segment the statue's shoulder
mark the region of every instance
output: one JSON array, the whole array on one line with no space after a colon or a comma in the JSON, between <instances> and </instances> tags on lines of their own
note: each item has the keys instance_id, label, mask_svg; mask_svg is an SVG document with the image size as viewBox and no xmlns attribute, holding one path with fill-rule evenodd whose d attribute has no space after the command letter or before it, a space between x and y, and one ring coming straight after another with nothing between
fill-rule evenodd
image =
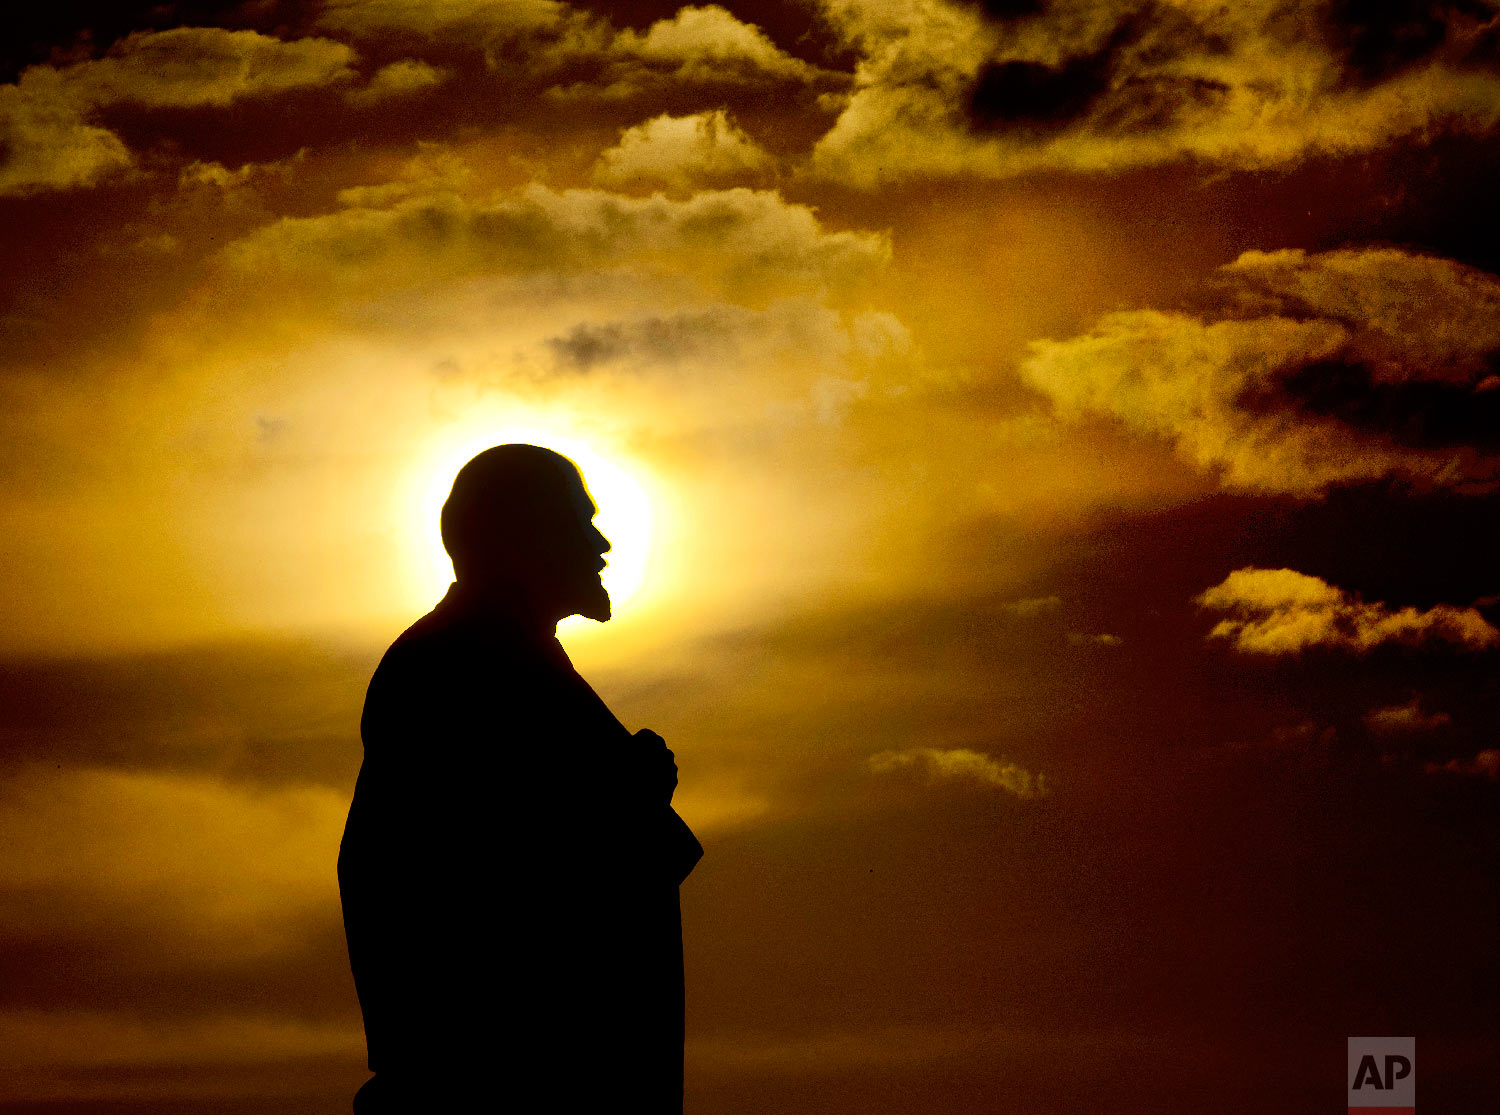
<instances>
[{"instance_id":1,"label":"statue's shoulder","mask_svg":"<svg viewBox=\"0 0 1500 1115\"><path fill-rule=\"evenodd\" d=\"M530 691L556 670L539 647L521 633L480 616L438 608L414 622L390 645L372 677L366 703L388 697L400 700L420 699L441 693L452 695L471 691L475 696L496 695L509 690Z\"/></svg>"},{"instance_id":2,"label":"statue's shoulder","mask_svg":"<svg viewBox=\"0 0 1500 1115\"><path fill-rule=\"evenodd\" d=\"M361 733L368 757L372 748L404 750L412 741L455 738L492 728L500 719L530 708L546 690L534 650L486 625L432 612L409 627L390 645L370 680L361 717Z\"/></svg>"}]
</instances>

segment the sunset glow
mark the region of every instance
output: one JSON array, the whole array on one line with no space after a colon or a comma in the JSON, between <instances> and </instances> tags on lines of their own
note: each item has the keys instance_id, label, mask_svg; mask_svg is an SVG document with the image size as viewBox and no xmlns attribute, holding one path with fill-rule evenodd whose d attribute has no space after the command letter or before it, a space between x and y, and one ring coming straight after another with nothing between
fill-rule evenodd
<instances>
[{"instance_id":1,"label":"sunset glow","mask_svg":"<svg viewBox=\"0 0 1500 1115\"><path fill-rule=\"evenodd\" d=\"M0 46L0 885L0 1115L343 1115L368 1071L333 869L361 755L361 705L383 649L441 600L452 577L438 516L458 468L489 445L532 441L575 459L598 505L613 618L563 622L560 644L624 726L661 733L681 770L675 804L707 849L682 891L687 988L686 1115L1262 1115L1335 1106L1349 1035L1417 1035L1423 1112L1500 1111L1500 683L1500 0L145 0L17 5ZM517 739L500 714L484 740L495 802L526 792L568 822L582 760L552 738ZM475 754L423 737L457 786L478 777ZM515 785L515 748L543 764L545 785Z\"/></svg>"}]
</instances>

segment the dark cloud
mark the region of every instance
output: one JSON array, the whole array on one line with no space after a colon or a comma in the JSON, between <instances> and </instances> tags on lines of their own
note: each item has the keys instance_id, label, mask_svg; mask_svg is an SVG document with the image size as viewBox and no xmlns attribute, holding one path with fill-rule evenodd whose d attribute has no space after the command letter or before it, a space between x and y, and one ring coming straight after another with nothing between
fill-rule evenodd
<instances>
[{"instance_id":1,"label":"dark cloud","mask_svg":"<svg viewBox=\"0 0 1500 1115\"><path fill-rule=\"evenodd\" d=\"M563 336L548 339L547 344L560 364L571 370L586 373L599 366L626 360L646 364L674 364L721 348L737 330L743 330L744 324L737 315L720 310L641 319L636 321L578 325Z\"/></svg>"},{"instance_id":2,"label":"dark cloud","mask_svg":"<svg viewBox=\"0 0 1500 1115\"><path fill-rule=\"evenodd\" d=\"M1223 82L1204 78L1156 75L1152 76L1133 76L1121 82L1109 100L1098 112L1095 123L1101 131L1115 133L1139 133L1166 128L1177 122L1183 114L1202 109L1212 109L1230 94L1230 86Z\"/></svg>"},{"instance_id":3,"label":"dark cloud","mask_svg":"<svg viewBox=\"0 0 1500 1115\"><path fill-rule=\"evenodd\" d=\"M1036 129L1059 128L1085 113L1107 89L1119 44L1113 39L1100 50L1068 60L1057 67L1029 61L992 62L980 70L968 96L967 107L971 124L980 131L993 131L1018 126Z\"/></svg>"},{"instance_id":4,"label":"dark cloud","mask_svg":"<svg viewBox=\"0 0 1500 1115\"><path fill-rule=\"evenodd\" d=\"M1002 22L1039 14L1046 8L1046 0L973 0L974 5L990 18Z\"/></svg>"},{"instance_id":5,"label":"dark cloud","mask_svg":"<svg viewBox=\"0 0 1500 1115\"><path fill-rule=\"evenodd\" d=\"M276 18L310 3L243 4L221 0L181 0L168 4L105 0L67 0L58 3L13 5L7 12L5 34L0 36L0 82L12 81L25 66L74 55L85 57L102 53L117 41L136 31L158 31L187 26L221 26L264 30L280 21Z\"/></svg>"},{"instance_id":6,"label":"dark cloud","mask_svg":"<svg viewBox=\"0 0 1500 1115\"><path fill-rule=\"evenodd\" d=\"M1182 55L1209 57L1228 54L1230 45L1187 17L1169 9L1148 8L1121 21L1097 49L1053 65L1021 60L990 63L981 69L967 99L968 118L978 131L994 131L1012 127L1035 130L1060 129L1087 116L1099 131L1114 133L1144 132L1169 127L1185 112L1213 109L1230 94L1230 84L1214 78L1160 71Z\"/></svg>"},{"instance_id":7,"label":"dark cloud","mask_svg":"<svg viewBox=\"0 0 1500 1115\"><path fill-rule=\"evenodd\" d=\"M625 327L617 323L602 325L580 324L563 336L548 339L547 344L561 364L575 371L587 372L600 364L612 362L629 350L630 343L625 334Z\"/></svg>"},{"instance_id":8,"label":"dark cloud","mask_svg":"<svg viewBox=\"0 0 1500 1115\"><path fill-rule=\"evenodd\" d=\"M50 906L76 920L72 929L54 923L43 933L28 934L10 925L0 930L0 1011L22 1009L117 1011L139 1018L182 1022L198 1014L274 1012L284 1019L339 1019L355 1031L359 1024L338 907L332 902L314 919L281 926L280 948L272 953L227 954L201 947L180 949L175 955L164 954L158 947L160 928L138 924L137 913L92 898L83 900L41 890L28 894L0 894L0 903L27 902L37 909ZM112 919L117 932L103 932Z\"/></svg>"},{"instance_id":9,"label":"dark cloud","mask_svg":"<svg viewBox=\"0 0 1500 1115\"><path fill-rule=\"evenodd\" d=\"M1290 408L1321 417L1331 418L1354 429L1381 436L1397 444L1419 448L1443 448L1469 446L1487 454L1500 450L1500 390L1473 388L1435 381L1381 382L1368 365L1350 358L1329 358L1287 368L1268 389L1258 387L1243 394L1238 402L1249 410L1267 413ZM1500 360L1491 355L1490 362L1500 369Z\"/></svg>"},{"instance_id":10,"label":"dark cloud","mask_svg":"<svg viewBox=\"0 0 1500 1115\"><path fill-rule=\"evenodd\" d=\"M1340 56L1350 82L1366 85L1385 80L1432 57L1448 39L1452 27L1459 21L1483 22L1496 16L1494 7L1479 0L1334 0L1326 7L1325 26L1331 48Z\"/></svg>"},{"instance_id":11,"label":"dark cloud","mask_svg":"<svg viewBox=\"0 0 1500 1115\"><path fill-rule=\"evenodd\" d=\"M358 735L358 715L368 674L378 657L377 649L349 650L319 644L261 643L117 657L0 662L0 690L7 712L0 726L0 768L11 770L25 764L104 767L121 770L210 773L233 781L274 785L310 782L341 788L351 787L362 755Z\"/></svg>"}]
</instances>

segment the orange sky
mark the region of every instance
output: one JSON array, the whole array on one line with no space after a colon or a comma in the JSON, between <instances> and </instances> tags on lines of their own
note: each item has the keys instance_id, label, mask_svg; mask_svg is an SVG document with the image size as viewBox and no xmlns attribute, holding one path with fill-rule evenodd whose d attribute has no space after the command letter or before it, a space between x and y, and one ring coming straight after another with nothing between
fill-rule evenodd
<instances>
[{"instance_id":1,"label":"orange sky","mask_svg":"<svg viewBox=\"0 0 1500 1115\"><path fill-rule=\"evenodd\" d=\"M659 730L680 756L679 806L709 850L686 887L689 1112L1314 1111L1337 1095L1346 1035L1417 1033L1424 1103L1479 1111L1495 1046L1499 582L1500 244L1490 191L1500 164L1500 11L1490 0L1208 4L1187 0L777 0L749 5L453 0L260 0L256 2L29 7L0 48L0 517L0 1111L340 1111L363 1076L363 1045L339 920L333 859L359 758L358 709L379 651L443 592L435 508L456 465L490 442L525 436L579 456L616 544L617 619L565 630L574 659L629 726Z\"/></svg>"}]
</instances>

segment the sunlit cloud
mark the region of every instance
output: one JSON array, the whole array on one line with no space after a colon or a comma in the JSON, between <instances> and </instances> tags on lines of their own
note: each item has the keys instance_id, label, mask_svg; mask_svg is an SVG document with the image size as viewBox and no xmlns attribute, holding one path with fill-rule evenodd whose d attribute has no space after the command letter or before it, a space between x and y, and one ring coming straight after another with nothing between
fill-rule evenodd
<instances>
[{"instance_id":1,"label":"sunlit cloud","mask_svg":"<svg viewBox=\"0 0 1500 1115\"><path fill-rule=\"evenodd\" d=\"M1430 774L1445 774L1487 779L1492 782L1500 778L1500 749L1482 749L1470 760L1454 758L1442 763L1427 763L1423 769Z\"/></svg>"},{"instance_id":2,"label":"sunlit cloud","mask_svg":"<svg viewBox=\"0 0 1500 1115\"><path fill-rule=\"evenodd\" d=\"M1312 156L1359 153L1402 139L1444 131L1483 132L1500 119L1500 78L1483 66L1488 24L1474 11L1434 9L1406 23L1348 6L1336 14L1319 5L1261 2L1212 7L1187 3L995 6L928 0L891 4L865 0L824 0L824 8L860 57L854 89L832 129L817 142L811 163L816 174L866 187L913 176L1016 176L1047 170L1100 173L1188 160L1243 169L1285 166Z\"/></svg>"},{"instance_id":3,"label":"sunlit cloud","mask_svg":"<svg viewBox=\"0 0 1500 1115\"><path fill-rule=\"evenodd\" d=\"M729 118L725 110L721 109L680 117L661 115L624 131L618 144L602 153L593 173L596 182L622 184L645 180L683 188L693 183L756 175L772 166L774 159Z\"/></svg>"},{"instance_id":4,"label":"sunlit cloud","mask_svg":"<svg viewBox=\"0 0 1500 1115\"><path fill-rule=\"evenodd\" d=\"M1019 798L1044 797L1048 792L1047 780L1044 774L1035 774L1014 763L1002 761L969 749L914 748L884 751L868 757L870 771L880 775L908 768L924 771L931 782L947 781L972 782L1000 789Z\"/></svg>"},{"instance_id":5,"label":"sunlit cloud","mask_svg":"<svg viewBox=\"0 0 1500 1115\"><path fill-rule=\"evenodd\" d=\"M1367 602L1317 577L1291 570L1248 567L1233 571L1224 581L1200 594L1195 601L1206 610L1228 613L1211 631L1209 638L1227 640L1240 652L1265 655L1296 654L1309 647L1325 646L1363 652L1385 643L1421 644L1440 641L1473 651L1500 645L1500 633L1474 608L1440 604L1425 610L1409 607L1393 609L1380 602Z\"/></svg>"},{"instance_id":6,"label":"sunlit cloud","mask_svg":"<svg viewBox=\"0 0 1500 1115\"><path fill-rule=\"evenodd\" d=\"M534 0L502 4L421 0L337 0L324 6L317 22L324 31L349 33L359 40L381 40L393 35L416 33L442 44L466 47L482 53L489 69L563 100L621 100L647 92L687 85L726 87L828 81L831 76L777 47L760 28L718 5L687 6L640 29L614 26L609 19L555 0Z\"/></svg>"},{"instance_id":7,"label":"sunlit cloud","mask_svg":"<svg viewBox=\"0 0 1500 1115\"><path fill-rule=\"evenodd\" d=\"M253 31L199 27L133 34L120 41L106 56L62 67L34 66L24 71L15 84L0 86L0 142L6 155L0 166L0 195L90 185L134 162L120 137L93 122L93 115L102 107L126 102L150 109L225 106L239 100L315 87L340 85L354 80L355 51L343 44L318 37L285 42Z\"/></svg>"},{"instance_id":8,"label":"sunlit cloud","mask_svg":"<svg viewBox=\"0 0 1500 1115\"><path fill-rule=\"evenodd\" d=\"M228 784L211 775L84 768L55 769L40 764L8 778L0 792L0 904L7 926L61 929L87 909L108 908L118 924L191 945L209 940L223 963L287 949L306 918L322 920L335 915L338 895L331 871L348 805L344 791L319 785L261 788ZM50 895L47 902L36 902L38 892Z\"/></svg>"},{"instance_id":9,"label":"sunlit cloud","mask_svg":"<svg viewBox=\"0 0 1500 1115\"><path fill-rule=\"evenodd\" d=\"M1018 616L1027 618L1055 613L1062 608L1062 600L1056 596L1038 597L1024 598L1010 603L1007 608Z\"/></svg>"},{"instance_id":10,"label":"sunlit cloud","mask_svg":"<svg viewBox=\"0 0 1500 1115\"><path fill-rule=\"evenodd\" d=\"M347 97L351 104L366 106L430 90L440 85L451 75L439 68L417 59L403 59L382 67L373 74L366 85L348 92Z\"/></svg>"},{"instance_id":11,"label":"sunlit cloud","mask_svg":"<svg viewBox=\"0 0 1500 1115\"><path fill-rule=\"evenodd\" d=\"M1370 730L1380 734L1399 734L1431 731L1451 725L1453 719L1447 712L1423 710L1420 695L1415 695L1403 704L1379 707L1365 714L1363 721Z\"/></svg>"},{"instance_id":12,"label":"sunlit cloud","mask_svg":"<svg viewBox=\"0 0 1500 1115\"><path fill-rule=\"evenodd\" d=\"M1115 647L1123 645L1124 640L1119 636L1108 633L1101 633L1091 634L1080 632L1069 632L1066 637L1068 644L1076 646Z\"/></svg>"},{"instance_id":13,"label":"sunlit cloud","mask_svg":"<svg viewBox=\"0 0 1500 1115\"><path fill-rule=\"evenodd\" d=\"M1308 255L1299 251L1246 253L1217 273L1214 316L1159 310L1121 311L1105 315L1084 336L1034 342L1021 371L1027 382L1048 396L1066 422L1106 415L1145 435L1166 439L1186 462L1219 475L1225 488L1312 495L1334 484L1396 476L1434 486L1489 485L1498 464L1490 419L1500 399L1490 393L1490 365L1500 345L1500 281L1483 271L1447 260L1381 248Z\"/></svg>"},{"instance_id":14,"label":"sunlit cloud","mask_svg":"<svg viewBox=\"0 0 1500 1115\"><path fill-rule=\"evenodd\" d=\"M857 282L889 259L888 240L876 233L824 230L809 207L787 202L777 193L740 188L698 193L684 200L628 197L600 190L552 190L535 183L510 197L477 203L441 188L377 205L362 195L352 207L321 216L283 219L257 230L224 249L228 278L238 274L259 283L276 274L327 285L330 294L389 288L393 269L402 285L473 274L538 273L580 274L619 268L699 277L730 296L762 296L808 286L841 286Z\"/></svg>"}]
</instances>

